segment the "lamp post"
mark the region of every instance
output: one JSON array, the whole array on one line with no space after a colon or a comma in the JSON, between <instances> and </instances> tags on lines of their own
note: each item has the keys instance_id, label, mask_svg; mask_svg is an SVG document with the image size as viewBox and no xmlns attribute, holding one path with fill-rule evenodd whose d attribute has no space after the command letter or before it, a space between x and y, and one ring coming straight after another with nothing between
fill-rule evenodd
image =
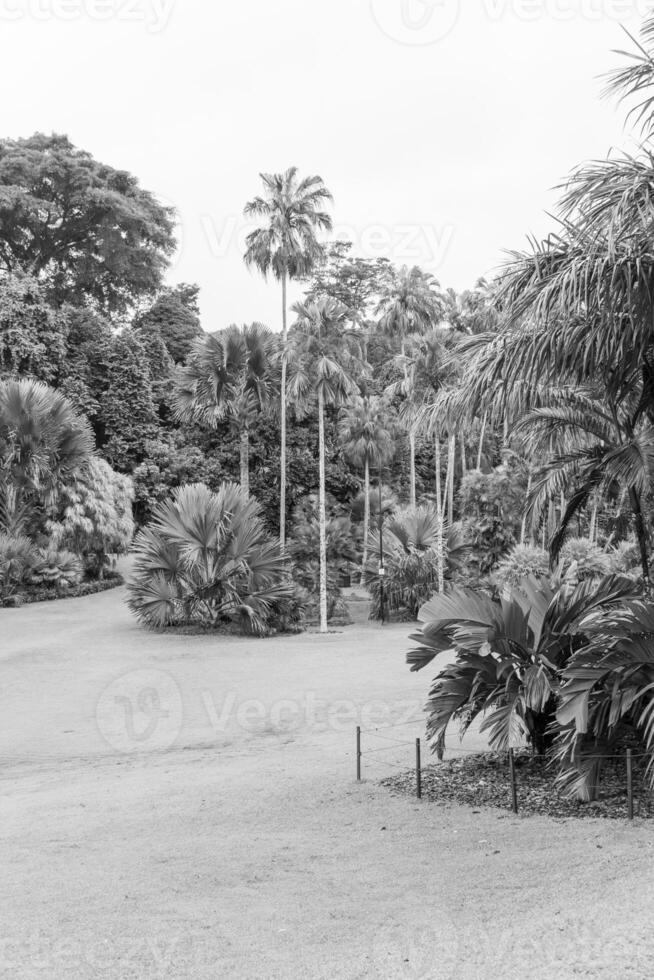
<instances>
[{"instance_id":1,"label":"lamp post","mask_svg":"<svg viewBox=\"0 0 654 980\"><path fill-rule=\"evenodd\" d=\"M379 566L378 570L380 589L380 615L382 627L385 622L385 603L384 582L385 572L383 550L383 523L382 500L382 471L380 465L379 482Z\"/></svg>"}]
</instances>

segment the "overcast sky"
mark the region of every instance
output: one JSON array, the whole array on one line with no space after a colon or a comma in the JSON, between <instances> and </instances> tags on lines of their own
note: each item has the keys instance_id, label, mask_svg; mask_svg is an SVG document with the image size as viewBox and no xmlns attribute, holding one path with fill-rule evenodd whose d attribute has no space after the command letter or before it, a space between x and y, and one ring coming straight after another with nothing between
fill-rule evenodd
<instances>
[{"instance_id":1,"label":"overcast sky","mask_svg":"<svg viewBox=\"0 0 654 980\"><path fill-rule=\"evenodd\" d=\"M612 51L627 44L620 23L636 32L649 5L641 0L465 0L399 0L46 0L0 0L2 103L2 135L20 137L37 130L62 132L102 161L135 173L144 186L178 209L180 246L170 280L199 282L204 328L213 331L234 322L260 320L279 327L279 289L243 268L243 203L259 191L258 173L297 165L302 173L320 173L335 197L333 216L338 236L353 239L358 255L387 255L397 263L416 263L435 274L443 285L464 289L501 263L503 249L522 247L527 233L543 234L553 225L544 212L555 203L553 188L579 161L605 156L611 147L634 147L620 110L600 98L600 75L619 61Z\"/></svg>"}]
</instances>

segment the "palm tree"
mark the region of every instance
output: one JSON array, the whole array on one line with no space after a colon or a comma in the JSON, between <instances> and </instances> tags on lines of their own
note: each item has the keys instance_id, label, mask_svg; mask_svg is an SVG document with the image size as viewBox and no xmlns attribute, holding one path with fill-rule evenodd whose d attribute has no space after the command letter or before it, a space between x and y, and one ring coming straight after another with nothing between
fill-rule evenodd
<instances>
[{"instance_id":1,"label":"palm tree","mask_svg":"<svg viewBox=\"0 0 654 980\"><path fill-rule=\"evenodd\" d=\"M28 379L0 381L0 519L18 531L36 507L52 507L62 486L74 480L90 459L94 450L94 438L89 425L66 397L41 382Z\"/></svg>"},{"instance_id":2,"label":"palm tree","mask_svg":"<svg viewBox=\"0 0 654 980\"><path fill-rule=\"evenodd\" d=\"M175 622L203 622L214 625L235 620L245 632L263 633L279 605L291 599L293 590L285 571L285 557L277 541L267 538L260 505L235 483L224 483L215 494L202 484L188 485L175 489L171 497L155 506L152 523L139 533L135 542L135 571L129 586L129 605L140 620L150 627L160 628Z\"/></svg>"},{"instance_id":3,"label":"palm tree","mask_svg":"<svg viewBox=\"0 0 654 980\"><path fill-rule=\"evenodd\" d=\"M240 446L240 482L245 492L249 494L249 429L254 417L270 406L277 391L276 346L274 335L262 324L254 323L240 328L234 325L196 341L186 366L179 371L176 380L174 404L177 417L183 421L213 426L226 417L238 433Z\"/></svg>"},{"instance_id":4,"label":"palm tree","mask_svg":"<svg viewBox=\"0 0 654 980\"><path fill-rule=\"evenodd\" d=\"M368 539L370 523L370 466L380 468L391 459L394 448L394 440L380 400L376 398L364 397L347 409L342 420L340 434L345 455L356 467L364 467L364 499L363 550L361 580L363 584L368 555Z\"/></svg>"},{"instance_id":5,"label":"palm tree","mask_svg":"<svg viewBox=\"0 0 654 980\"><path fill-rule=\"evenodd\" d=\"M331 298L320 298L313 302L294 304L293 309L297 317L290 340L289 360L291 371L289 381L289 396L300 415L317 401L319 438L319 514L320 536L320 631L327 632L326 508L325 503L325 443L324 426L326 406L341 407L359 393L355 379L364 369L352 338L344 334L349 315L347 307Z\"/></svg>"},{"instance_id":6,"label":"palm tree","mask_svg":"<svg viewBox=\"0 0 654 980\"><path fill-rule=\"evenodd\" d=\"M406 338L411 334L423 333L438 324L443 319L444 303L438 290L438 284L434 277L424 272L418 267L403 266L395 272L390 281L384 288L379 300L377 310L380 328L399 341L401 354L404 355Z\"/></svg>"},{"instance_id":7,"label":"palm tree","mask_svg":"<svg viewBox=\"0 0 654 980\"><path fill-rule=\"evenodd\" d=\"M515 431L523 436L532 459L545 459L533 482L528 505L535 525L541 522L551 502L563 493L570 500L561 515L559 527L551 542L552 557L556 558L565 540L572 519L586 506L594 503L592 524L596 523L596 500L611 495L618 498L625 489L631 502L645 585L649 585L649 536L644 513L643 501L650 494L654 469L654 424L642 419L635 425L636 410L643 397L642 387L636 386L619 405L611 405L591 391L575 390L558 393L552 405L535 409L518 422Z\"/></svg>"},{"instance_id":8,"label":"palm tree","mask_svg":"<svg viewBox=\"0 0 654 980\"><path fill-rule=\"evenodd\" d=\"M286 350L287 334L287 286L289 279L305 277L322 257L324 251L316 236L317 231L331 231L333 221L323 207L333 199L320 176L311 176L300 179L294 166L281 174L260 174L264 187L264 194L247 203L244 209L245 216L262 219L262 225L247 236L244 259L247 265L256 267L266 278L270 272L282 284L282 348ZM283 356L281 375L280 522L280 540L283 548L285 542L286 514L286 386L287 364Z\"/></svg>"}]
</instances>

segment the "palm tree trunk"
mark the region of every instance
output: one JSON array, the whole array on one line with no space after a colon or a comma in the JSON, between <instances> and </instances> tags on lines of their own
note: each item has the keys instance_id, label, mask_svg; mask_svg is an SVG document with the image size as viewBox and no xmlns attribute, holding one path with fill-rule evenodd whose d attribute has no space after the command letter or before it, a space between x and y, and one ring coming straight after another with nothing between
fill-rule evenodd
<instances>
[{"instance_id":1,"label":"palm tree trunk","mask_svg":"<svg viewBox=\"0 0 654 980\"><path fill-rule=\"evenodd\" d=\"M635 523L635 529L639 545L645 590L649 593L651 590L651 585L649 569L648 542L648 538L643 517L642 508L639 494L635 488L630 488L630 496Z\"/></svg>"},{"instance_id":2,"label":"palm tree trunk","mask_svg":"<svg viewBox=\"0 0 654 980\"><path fill-rule=\"evenodd\" d=\"M437 528L436 555L437 564L438 586L439 593L443 593L444 589L444 551L443 528L443 500L441 490L441 461L440 434L437 430L435 437L435 461L436 483Z\"/></svg>"},{"instance_id":3,"label":"palm tree trunk","mask_svg":"<svg viewBox=\"0 0 654 980\"><path fill-rule=\"evenodd\" d=\"M486 411L483 417L480 436L477 459L477 470L481 470L482 459L484 442L487 424L487 419L488 415Z\"/></svg>"},{"instance_id":4,"label":"palm tree trunk","mask_svg":"<svg viewBox=\"0 0 654 980\"><path fill-rule=\"evenodd\" d=\"M287 281L286 272L284 271L281 278L282 288L282 341L284 348L282 359L280 406L281 421L280 444L280 546L285 547L286 527L286 387L287 367L285 350L287 338Z\"/></svg>"},{"instance_id":5,"label":"palm tree trunk","mask_svg":"<svg viewBox=\"0 0 654 980\"><path fill-rule=\"evenodd\" d=\"M248 496L250 492L249 483L249 433L247 425L240 430L240 481L241 487Z\"/></svg>"},{"instance_id":6,"label":"palm tree trunk","mask_svg":"<svg viewBox=\"0 0 654 980\"><path fill-rule=\"evenodd\" d=\"M327 633L327 572L326 549L326 516L325 493L325 450L324 427L324 395L322 386L319 386L318 393L319 450L319 497L320 563L320 633Z\"/></svg>"},{"instance_id":7,"label":"palm tree trunk","mask_svg":"<svg viewBox=\"0 0 654 980\"><path fill-rule=\"evenodd\" d=\"M448 461L447 489L448 499L448 524L451 526L453 522L453 513L454 481L454 474L456 454L456 436L452 435L449 442Z\"/></svg>"},{"instance_id":8,"label":"palm tree trunk","mask_svg":"<svg viewBox=\"0 0 654 980\"><path fill-rule=\"evenodd\" d=\"M520 545L524 545L526 536L526 523L527 517L526 504L523 512L523 516L521 526ZM526 495L526 501L528 501L530 496L532 485L532 476L529 472L528 481Z\"/></svg>"},{"instance_id":9,"label":"palm tree trunk","mask_svg":"<svg viewBox=\"0 0 654 980\"><path fill-rule=\"evenodd\" d=\"M412 427L409 432L410 466L410 505L414 508L416 505L416 465L415 461L416 449L416 438L415 431Z\"/></svg>"},{"instance_id":10,"label":"palm tree trunk","mask_svg":"<svg viewBox=\"0 0 654 980\"><path fill-rule=\"evenodd\" d=\"M364 514L363 537L363 552L360 585L364 586L365 573L368 557L368 540L370 521L370 478L369 459L366 454L364 466Z\"/></svg>"}]
</instances>

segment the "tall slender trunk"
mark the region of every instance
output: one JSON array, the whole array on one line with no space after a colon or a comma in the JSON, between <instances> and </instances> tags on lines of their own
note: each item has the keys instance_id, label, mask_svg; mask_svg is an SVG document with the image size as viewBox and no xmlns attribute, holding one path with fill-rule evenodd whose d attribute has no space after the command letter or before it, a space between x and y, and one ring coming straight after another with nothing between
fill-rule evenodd
<instances>
[{"instance_id":1,"label":"tall slender trunk","mask_svg":"<svg viewBox=\"0 0 654 980\"><path fill-rule=\"evenodd\" d=\"M526 536L526 525L527 515L526 504L523 512L523 516L521 526L520 545L524 545ZM532 485L532 476L529 472L526 496L526 502L528 502L530 496Z\"/></svg>"},{"instance_id":2,"label":"tall slender trunk","mask_svg":"<svg viewBox=\"0 0 654 980\"><path fill-rule=\"evenodd\" d=\"M645 589L649 594L651 590L651 585L649 569L648 538L643 517L641 502L640 497L636 489L632 487L629 492L634 516L635 528L639 546L644 583Z\"/></svg>"},{"instance_id":3,"label":"tall slender trunk","mask_svg":"<svg viewBox=\"0 0 654 980\"><path fill-rule=\"evenodd\" d=\"M414 508L416 505L416 464L415 460L416 452L416 440L415 429L412 427L409 432L410 467L410 505Z\"/></svg>"},{"instance_id":4,"label":"tall slender trunk","mask_svg":"<svg viewBox=\"0 0 654 980\"><path fill-rule=\"evenodd\" d=\"M483 452L483 448L487 424L488 414L486 411L483 416L478 450L477 459L477 470L481 470Z\"/></svg>"},{"instance_id":5,"label":"tall slender trunk","mask_svg":"<svg viewBox=\"0 0 654 980\"><path fill-rule=\"evenodd\" d=\"M443 500L441 490L441 461L440 432L437 431L435 437L435 465L436 487L437 525L437 533L436 552L438 583L438 589L439 593L443 593L444 589L444 566L445 562L444 553L443 524Z\"/></svg>"},{"instance_id":6,"label":"tall slender trunk","mask_svg":"<svg viewBox=\"0 0 654 980\"><path fill-rule=\"evenodd\" d=\"M454 482L455 484L454 474L456 455L456 435L450 437L449 447L448 470L448 524L451 526L453 522L453 512Z\"/></svg>"},{"instance_id":7,"label":"tall slender trunk","mask_svg":"<svg viewBox=\"0 0 654 980\"><path fill-rule=\"evenodd\" d=\"M240 481L241 487L248 496L250 492L249 483L249 433L248 426L244 425L241 429L240 434Z\"/></svg>"},{"instance_id":8,"label":"tall slender trunk","mask_svg":"<svg viewBox=\"0 0 654 980\"><path fill-rule=\"evenodd\" d=\"M326 516L325 493L325 449L324 426L324 393L321 384L318 389L319 453L319 513L320 549L320 633L327 633L327 572L326 549Z\"/></svg>"},{"instance_id":9,"label":"tall slender trunk","mask_svg":"<svg viewBox=\"0 0 654 980\"><path fill-rule=\"evenodd\" d=\"M363 550L361 574L360 585L364 586L365 574L368 558L368 541L370 521L370 476L369 459L366 454L364 466L364 514L363 537Z\"/></svg>"},{"instance_id":10,"label":"tall slender trunk","mask_svg":"<svg viewBox=\"0 0 654 980\"><path fill-rule=\"evenodd\" d=\"M286 389L287 367L286 353L287 331L287 278L285 270L281 276L282 288L282 340L283 346L280 401L281 429L280 436L280 546L285 547L286 527Z\"/></svg>"}]
</instances>

